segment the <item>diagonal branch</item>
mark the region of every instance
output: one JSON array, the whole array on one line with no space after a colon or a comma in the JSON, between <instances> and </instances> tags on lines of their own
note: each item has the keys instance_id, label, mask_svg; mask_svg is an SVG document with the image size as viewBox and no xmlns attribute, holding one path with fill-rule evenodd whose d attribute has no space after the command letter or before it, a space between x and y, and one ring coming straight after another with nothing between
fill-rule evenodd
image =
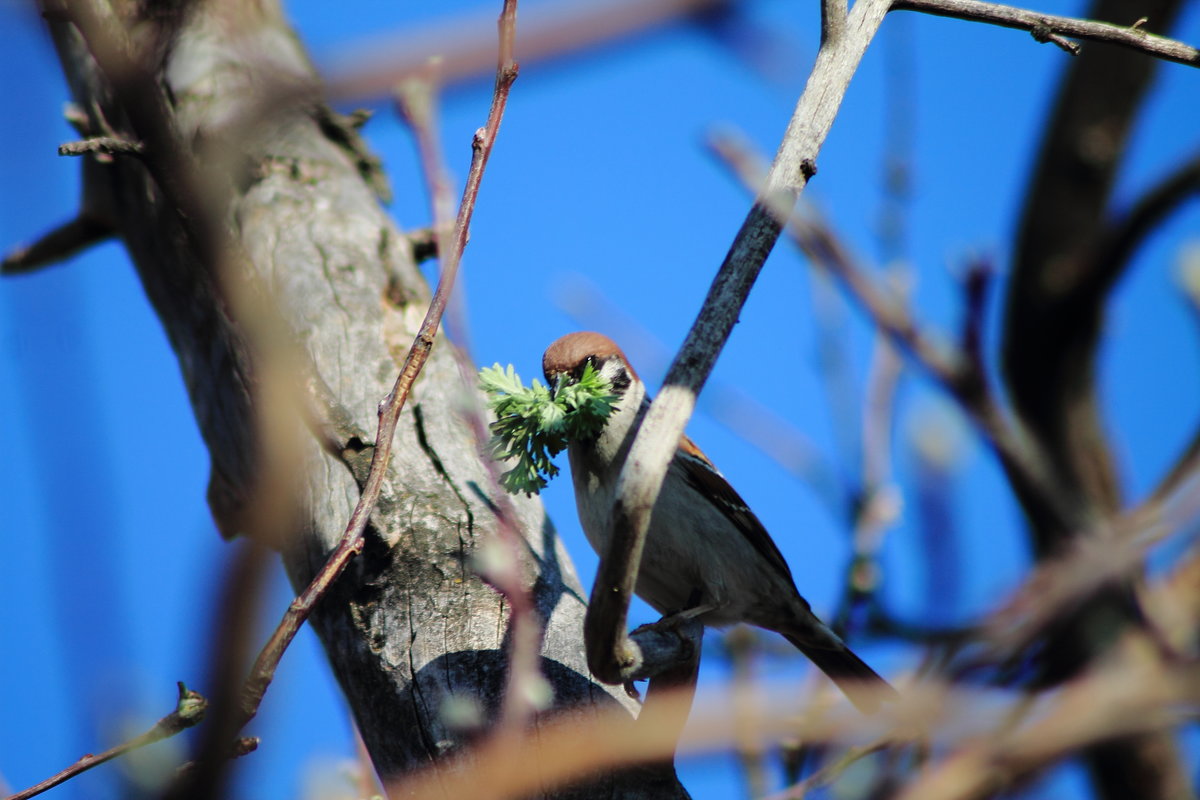
<instances>
[{"instance_id":1,"label":"diagonal branch","mask_svg":"<svg viewBox=\"0 0 1200 800\"><path fill-rule=\"evenodd\" d=\"M188 689L183 682L179 682L176 709L156 722L150 729L97 755L87 754L67 768L25 790L5 797L4 800L27 800L61 784L92 768L139 748L149 745L180 733L196 725L204 719L208 701L199 694Z\"/></svg>"},{"instance_id":2,"label":"diagonal branch","mask_svg":"<svg viewBox=\"0 0 1200 800\"><path fill-rule=\"evenodd\" d=\"M75 218L44 234L34 242L16 248L5 255L0 265L0 275L8 276L28 273L60 262L79 252L112 238L114 234L112 227L84 211Z\"/></svg>"},{"instance_id":3,"label":"diagonal branch","mask_svg":"<svg viewBox=\"0 0 1200 800\"><path fill-rule=\"evenodd\" d=\"M1190 199L1200 194L1200 153L1184 162L1144 193L1126 213L1111 223L1109 229L1095 245L1095 264L1088 282L1100 290L1117 278L1126 264L1149 235Z\"/></svg>"},{"instance_id":4,"label":"diagonal branch","mask_svg":"<svg viewBox=\"0 0 1200 800\"><path fill-rule=\"evenodd\" d=\"M601 681L622 682L634 659L625 627L650 515L672 454L695 405L695 401L736 321L749 291L783 228L770 206L785 205L789 210L815 170L816 158L837 113L847 87L889 7L888 0L859 0L849 15L844 34L821 48L772 166L764 192L753 205L722 264L697 317L639 431L617 483L616 498L610 521L610 547L602 558L585 620L585 637L589 666Z\"/></svg>"}]
</instances>

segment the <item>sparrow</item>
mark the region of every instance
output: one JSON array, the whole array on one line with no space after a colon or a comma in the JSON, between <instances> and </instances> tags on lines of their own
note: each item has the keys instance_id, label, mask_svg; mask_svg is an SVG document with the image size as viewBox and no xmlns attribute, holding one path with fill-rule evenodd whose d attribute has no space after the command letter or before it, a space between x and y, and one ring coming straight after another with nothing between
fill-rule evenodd
<instances>
[{"instance_id":1,"label":"sparrow","mask_svg":"<svg viewBox=\"0 0 1200 800\"><path fill-rule=\"evenodd\" d=\"M665 616L692 610L703 625L717 627L746 623L782 634L833 681L861 711L876 711L882 699L896 692L817 617L797 589L789 567L773 540L748 505L686 434L679 441L651 515L635 589L636 594ZM544 352L543 371L551 392L577 381L588 364L611 384L615 407L602 428L594 436L569 441L567 447L580 522L591 545L602 557L609 547L608 525L618 479L639 426L651 403L646 388L620 348L610 339L596 332L576 332L558 339Z\"/></svg>"}]
</instances>

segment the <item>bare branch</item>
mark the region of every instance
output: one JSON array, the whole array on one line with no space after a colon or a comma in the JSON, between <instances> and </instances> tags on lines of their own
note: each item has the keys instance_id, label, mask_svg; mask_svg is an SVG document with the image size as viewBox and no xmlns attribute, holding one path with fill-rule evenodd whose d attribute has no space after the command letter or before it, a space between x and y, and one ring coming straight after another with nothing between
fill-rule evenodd
<instances>
[{"instance_id":1,"label":"bare branch","mask_svg":"<svg viewBox=\"0 0 1200 800\"><path fill-rule=\"evenodd\" d=\"M805 779L781 792L769 796L766 800L804 800L811 791L831 784L849 768L862 759L878 752L895 743L895 737L889 736L866 745L850 748L838 758L824 766Z\"/></svg>"},{"instance_id":2,"label":"bare branch","mask_svg":"<svg viewBox=\"0 0 1200 800\"><path fill-rule=\"evenodd\" d=\"M972 739L910 782L898 796L898 800L966 800L984 797L1080 749L1133 734L1161 730L1181 723L1188 713L1183 710L1200 699L1200 683L1194 663L1170 669L1127 656L1126 660L1136 662L1090 674L1068 685L1053 702L1048 713L1034 715L1011 731L999 727L992 735Z\"/></svg>"},{"instance_id":3,"label":"bare branch","mask_svg":"<svg viewBox=\"0 0 1200 800\"><path fill-rule=\"evenodd\" d=\"M26 800L61 784L90 769L131 751L173 736L203 721L207 707L207 700L196 692L189 690L183 682L178 682L178 697L176 709L156 722L148 731L96 755L86 755L70 766L51 777L25 790L8 796L3 800Z\"/></svg>"},{"instance_id":4,"label":"bare branch","mask_svg":"<svg viewBox=\"0 0 1200 800\"><path fill-rule=\"evenodd\" d=\"M29 273L61 262L81 251L106 241L113 237L115 233L112 227L88 213L80 213L77 217L43 235L33 243L15 248L0 263L0 275L13 275Z\"/></svg>"},{"instance_id":5,"label":"bare branch","mask_svg":"<svg viewBox=\"0 0 1200 800\"><path fill-rule=\"evenodd\" d=\"M1109 23L1045 14L1005 5L974 0L894 0L892 10L905 10L997 25L1030 32L1038 41L1051 42L1076 55L1078 48L1062 37L1067 37L1107 43L1135 50L1161 59L1195 67L1200 66L1200 50L1186 44L1144 31L1138 23L1127 27Z\"/></svg>"},{"instance_id":6,"label":"bare branch","mask_svg":"<svg viewBox=\"0 0 1200 800\"><path fill-rule=\"evenodd\" d=\"M63 156L78 156L90 154L100 154L108 156L117 155L129 155L138 156L142 154L144 150L143 143L113 136L97 136L78 141L65 143L58 147L58 155Z\"/></svg>"},{"instance_id":7,"label":"bare branch","mask_svg":"<svg viewBox=\"0 0 1200 800\"><path fill-rule=\"evenodd\" d=\"M1092 284L1103 286L1117 277L1145 239L1186 202L1200 193L1200 153L1185 161L1145 192L1129 210L1112 222L1094 247L1096 264L1091 277Z\"/></svg>"},{"instance_id":8,"label":"bare branch","mask_svg":"<svg viewBox=\"0 0 1200 800\"><path fill-rule=\"evenodd\" d=\"M1035 770L1086 744L1182 722L1200 697L1200 673L1192 662L1170 666L1130 659L1080 677L1038 706L1039 713L1025 716L1014 728L1013 712L1029 705L1024 692L972 692L931 683L908 687L900 700L867 719L845 708L831 709L810 705L800 711L780 698L781 691L740 694L716 690L692 709L688 727L678 745L672 721L687 715L692 705L691 691L664 692L658 699L666 713L657 719L632 721L618 709L603 711L583 722L566 715L504 740L491 740L461 753L453 770L427 769L388 786L391 796L434 798L472 796L484 785L494 797L524 797L605 769L634 766L667 758L678 748L681 753L706 753L733 747L738 734L728 722L740 716L767 745L785 739L872 746L881 740L880 731L898 731L892 742L901 743L915 730L929 731L937 745L956 749L918 779L922 792L907 786L902 798L959 797L943 793L945 779L967 778L967 784L952 783L953 788L989 785L992 780ZM980 771L956 771L965 759Z\"/></svg>"}]
</instances>

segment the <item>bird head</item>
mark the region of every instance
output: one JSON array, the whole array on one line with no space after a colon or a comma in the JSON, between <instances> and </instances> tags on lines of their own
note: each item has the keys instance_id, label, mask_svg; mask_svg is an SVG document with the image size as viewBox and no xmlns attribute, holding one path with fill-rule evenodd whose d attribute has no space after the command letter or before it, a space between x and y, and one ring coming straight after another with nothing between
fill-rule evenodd
<instances>
[{"instance_id":1,"label":"bird head","mask_svg":"<svg viewBox=\"0 0 1200 800\"><path fill-rule=\"evenodd\" d=\"M543 373L552 393L556 393L566 386L579 381L588 364L603 378L611 384L613 392L620 398L632 383L640 379L619 347L609 337L591 331L568 334L553 342L546 350L543 357Z\"/></svg>"}]
</instances>

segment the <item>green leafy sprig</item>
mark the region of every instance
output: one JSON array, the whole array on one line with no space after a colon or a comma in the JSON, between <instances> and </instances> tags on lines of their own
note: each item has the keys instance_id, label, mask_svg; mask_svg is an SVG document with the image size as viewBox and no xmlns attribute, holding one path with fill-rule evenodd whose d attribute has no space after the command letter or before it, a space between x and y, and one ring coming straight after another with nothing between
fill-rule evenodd
<instances>
[{"instance_id":1,"label":"green leafy sprig","mask_svg":"<svg viewBox=\"0 0 1200 800\"><path fill-rule=\"evenodd\" d=\"M538 494L559 471L552 460L570 441L595 436L611 412L617 398L610 384L589 363L578 380L561 385L555 393L535 379L530 387L525 386L511 364L503 370L498 363L479 372L480 385L487 395L489 405L497 419L488 426L493 434L490 444L491 455L499 460L515 459L515 465L501 475L501 484L510 493Z\"/></svg>"}]
</instances>

